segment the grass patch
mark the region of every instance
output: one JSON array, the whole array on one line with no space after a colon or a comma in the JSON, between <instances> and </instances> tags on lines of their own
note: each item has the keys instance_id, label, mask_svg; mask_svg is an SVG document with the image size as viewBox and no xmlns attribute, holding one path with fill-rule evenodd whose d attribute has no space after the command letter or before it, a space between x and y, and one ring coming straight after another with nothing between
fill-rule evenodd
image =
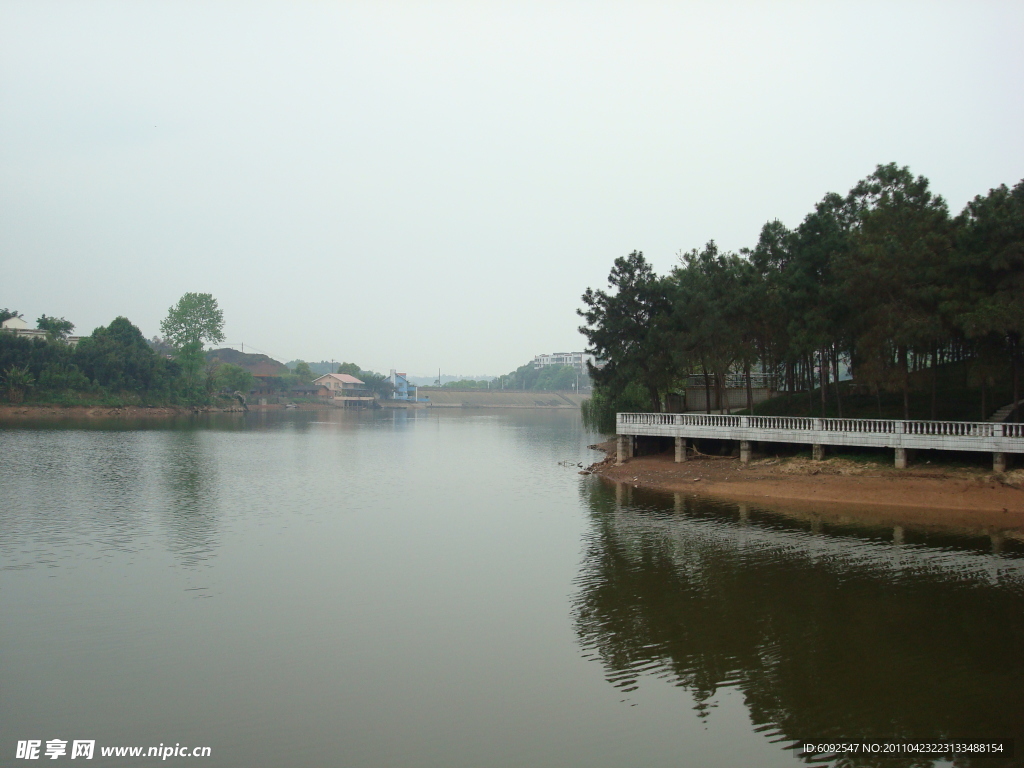
<instances>
[{"instance_id":1,"label":"grass patch","mask_svg":"<svg viewBox=\"0 0 1024 768\"><path fill-rule=\"evenodd\" d=\"M831 452L826 451L826 459L833 458L864 465L888 465L893 463L892 450L887 450L885 456L880 452L867 453L837 452Z\"/></svg>"},{"instance_id":2,"label":"grass patch","mask_svg":"<svg viewBox=\"0 0 1024 768\"><path fill-rule=\"evenodd\" d=\"M940 469L956 469L992 471L992 456L989 452L918 450L910 450L908 460L908 467L921 467L928 466ZM893 448L845 446L833 448L825 445L825 461L833 459L865 467L876 466L882 468L893 466L895 457ZM809 461L813 459L811 446L801 444L779 443L762 443L755 451L755 456L759 459L771 459Z\"/></svg>"}]
</instances>

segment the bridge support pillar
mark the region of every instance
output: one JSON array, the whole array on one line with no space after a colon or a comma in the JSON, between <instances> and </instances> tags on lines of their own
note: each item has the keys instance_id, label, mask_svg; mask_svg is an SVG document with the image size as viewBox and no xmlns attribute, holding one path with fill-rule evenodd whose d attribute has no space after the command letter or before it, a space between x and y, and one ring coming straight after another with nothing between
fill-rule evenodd
<instances>
[{"instance_id":1,"label":"bridge support pillar","mask_svg":"<svg viewBox=\"0 0 1024 768\"><path fill-rule=\"evenodd\" d=\"M993 452L993 472L998 473L1006 472L1007 464L1006 454L1001 452Z\"/></svg>"},{"instance_id":2,"label":"bridge support pillar","mask_svg":"<svg viewBox=\"0 0 1024 768\"><path fill-rule=\"evenodd\" d=\"M683 437L675 437L675 463L685 462L687 459L686 453L687 445L687 439Z\"/></svg>"},{"instance_id":3,"label":"bridge support pillar","mask_svg":"<svg viewBox=\"0 0 1024 768\"><path fill-rule=\"evenodd\" d=\"M750 461L751 455L751 441L740 441L740 462L747 465Z\"/></svg>"},{"instance_id":4,"label":"bridge support pillar","mask_svg":"<svg viewBox=\"0 0 1024 768\"><path fill-rule=\"evenodd\" d=\"M633 441L634 439L632 435L617 435L616 465L620 465L627 459L633 457Z\"/></svg>"},{"instance_id":5,"label":"bridge support pillar","mask_svg":"<svg viewBox=\"0 0 1024 768\"><path fill-rule=\"evenodd\" d=\"M815 461L820 461L824 460L825 456L825 449L824 445L820 444L813 444L812 449L812 459Z\"/></svg>"},{"instance_id":6,"label":"bridge support pillar","mask_svg":"<svg viewBox=\"0 0 1024 768\"><path fill-rule=\"evenodd\" d=\"M907 466L907 449L898 446L895 450L895 468L900 469L905 469Z\"/></svg>"},{"instance_id":7,"label":"bridge support pillar","mask_svg":"<svg viewBox=\"0 0 1024 768\"><path fill-rule=\"evenodd\" d=\"M900 545L904 544L904 534L905 532L903 527L898 525L893 527L893 544Z\"/></svg>"}]
</instances>

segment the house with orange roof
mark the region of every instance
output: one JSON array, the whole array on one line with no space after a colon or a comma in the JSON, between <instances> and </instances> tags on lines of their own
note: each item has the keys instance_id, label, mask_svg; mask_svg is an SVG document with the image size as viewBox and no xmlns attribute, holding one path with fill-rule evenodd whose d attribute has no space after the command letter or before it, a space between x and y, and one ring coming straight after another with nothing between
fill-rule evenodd
<instances>
[{"instance_id":1,"label":"house with orange roof","mask_svg":"<svg viewBox=\"0 0 1024 768\"><path fill-rule=\"evenodd\" d=\"M374 400L373 394L367 389L363 381L349 374L332 373L321 376L312 382L313 386L323 388L326 392L326 396L335 402L346 407L356 407L368 405Z\"/></svg>"}]
</instances>

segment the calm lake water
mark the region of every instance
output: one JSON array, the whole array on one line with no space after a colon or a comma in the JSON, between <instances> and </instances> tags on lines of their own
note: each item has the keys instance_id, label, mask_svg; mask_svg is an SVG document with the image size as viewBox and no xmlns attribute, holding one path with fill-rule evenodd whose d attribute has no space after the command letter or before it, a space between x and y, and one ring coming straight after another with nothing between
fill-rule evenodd
<instances>
[{"instance_id":1,"label":"calm lake water","mask_svg":"<svg viewBox=\"0 0 1024 768\"><path fill-rule=\"evenodd\" d=\"M1024 751L1024 558L1009 545L993 553L988 538L907 534L894 542L891 530L822 527L747 507L623 489L561 465L597 460L576 414L552 412L380 412L359 414L333 411L235 415L144 424L95 423L0 428L0 765L37 764L14 759L18 740L96 740L95 766L154 764L154 759L102 758L100 746L209 745L211 758L167 760L209 766L473 766L784 766L805 764L790 747L805 740L1015 738ZM949 764L919 759L881 761L887 767ZM987 759L957 763L990 766L1019 763Z\"/></svg>"}]
</instances>

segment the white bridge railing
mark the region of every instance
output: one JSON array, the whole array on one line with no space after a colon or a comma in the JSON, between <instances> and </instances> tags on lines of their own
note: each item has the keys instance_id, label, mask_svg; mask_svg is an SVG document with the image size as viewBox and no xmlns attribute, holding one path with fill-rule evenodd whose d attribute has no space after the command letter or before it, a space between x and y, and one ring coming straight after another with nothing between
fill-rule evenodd
<instances>
[{"instance_id":1,"label":"white bridge railing","mask_svg":"<svg viewBox=\"0 0 1024 768\"><path fill-rule=\"evenodd\" d=\"M805 442L842 445L881 445L934 448L944 450L986 451L1024 453L1024 424L963 421L918 421L887 419L821 419L793 416L727 416L723 414L617 414L615 427L618 434L651 435L787 442Z\"/></svg>"},{"instance_id":2,"label":"white bridge railing","mask_svg":"<svg viewBox=\"0 0 1024 768\"><path fill-rule=\"evenodd\" d=\"M703 414L619 413L617 421L622 425L677 426L770 430L799 430L849 433L981 437L1007 437L1024 438L1024 424L1012 423L862 419L794 417L782 416L751 416Z\"/></svg>"}]
</instances>

